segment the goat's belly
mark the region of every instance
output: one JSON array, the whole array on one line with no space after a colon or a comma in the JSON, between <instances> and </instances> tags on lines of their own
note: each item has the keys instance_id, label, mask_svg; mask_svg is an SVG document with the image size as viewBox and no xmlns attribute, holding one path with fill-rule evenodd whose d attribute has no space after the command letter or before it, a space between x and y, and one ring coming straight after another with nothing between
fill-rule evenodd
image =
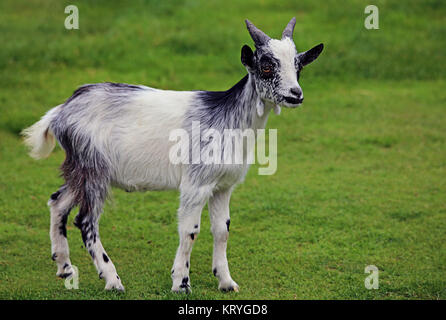
<instances>
[{"instance_id":1,"label":"goat's belly","mask_svg":"<svg viewBox=\"0 0 446 320\"><path fill-rule=\"evenodd\" d=\"M119 171L114 176L113 185L121 188L127 191L166 190L178 189L181 178L181 167L168 164L164 164L160 163L157 165L152 164L148 166L141 163L133 163L127 166L120 167Z\"/></svg>"},{"instance_id":2,"label":"goat's belly","mask_svg":"<svg viewBox=\"0 0 446 320\"><path fill-rule=\"evenodd\" d=\"M181 179L181 167L170 162L169 157L169 144L164 144L158 141L156 143L140 145L134 144L129 148L120 148L116 161L115 170L113 177L113 184L128 191L149 190L165 190L178 189Z\"/></svg>"}]
</instances>

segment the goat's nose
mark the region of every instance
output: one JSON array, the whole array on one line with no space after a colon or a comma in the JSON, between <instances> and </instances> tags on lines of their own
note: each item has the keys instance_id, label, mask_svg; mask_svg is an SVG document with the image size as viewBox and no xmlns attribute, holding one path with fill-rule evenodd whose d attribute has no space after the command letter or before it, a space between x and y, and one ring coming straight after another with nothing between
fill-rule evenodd
<instances>
[{"instance_id":1,"label":"goat's nose","mask_svg":"<svg viewBox=\"0 0 446 320\"><path fill-rule=\"evenodd\" d=\"M302 94L302 90L300 88L296 87L295 88L291 88L290 91L292 94L299 98L301 98Z\"/></svg>"}]
</instances>

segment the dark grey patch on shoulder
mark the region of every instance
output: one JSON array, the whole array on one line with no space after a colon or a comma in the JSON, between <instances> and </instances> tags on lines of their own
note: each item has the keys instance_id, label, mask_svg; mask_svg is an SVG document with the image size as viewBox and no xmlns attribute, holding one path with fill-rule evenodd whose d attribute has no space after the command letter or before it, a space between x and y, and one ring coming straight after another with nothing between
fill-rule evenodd
<instances>
[{"instance_id":1,"label":"dark grey patch on shoulder","mask_svg":"<svg viewBox=\"0 0 446 320\"><path fill-rule=\"evenodd\" d=\"M213 129L220 133L222 139L221 144L225 147L224 134L225 129L239 129L243 130L252 126L252 115L255 107L253 103L253 98L255 94L254 82L250 81L249 75L247 75L227 91L201 91L197 92L195 105L187 111L183 124L183 128L190 133L188 137L193 137L191 131L194 120L199 123L202 132L208 129ZM224 169L224 165L207 165L203 163L188 165L189 175L193 183L208 184L219 178ZM206 146L213 140L200 140L200 150L206 150ZM191 140L189 144L190 148L189 159L192 160L192 149L197 142ZM221 153L222 164L224 162L224 149Z\"/></svg>"},{"instance_id":2,"label":"dark grey patch on shoulder","mask_svg":"<svg viewBox=\"0 0 446 320\"><path fill-rule=\"evenodd\" d=\"M195 120L200 121L200 125L208 128L212 128L219 130L232 128L232 121L235 120L235 128L238 128L237 122L246 121L250 121L250 119L240 117L245 113L244 106L241 102L241 95L245 87L248 82L249 76L247 75L235 85L227 91L202 91L198 93L198 97L203 106L193 110L191 116Z\"/></svg>"}]
</instances>

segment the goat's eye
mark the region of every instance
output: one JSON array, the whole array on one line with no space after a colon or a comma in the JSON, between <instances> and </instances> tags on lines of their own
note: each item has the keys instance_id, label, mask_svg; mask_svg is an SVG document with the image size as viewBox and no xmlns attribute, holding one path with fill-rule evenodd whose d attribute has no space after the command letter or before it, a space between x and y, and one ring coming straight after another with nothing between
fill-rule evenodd
<instances>
[{"instance_id":1,"label":"goat's eye","mask_svg":"<svg viewBox=\"0 0 446 320\"><path fill-rule=\"evenodd\" d=\"M262 72L266 74L268 74L272 72L272 68L269 66L263 66L262 68Z\"/></svg>"}]
</instances>

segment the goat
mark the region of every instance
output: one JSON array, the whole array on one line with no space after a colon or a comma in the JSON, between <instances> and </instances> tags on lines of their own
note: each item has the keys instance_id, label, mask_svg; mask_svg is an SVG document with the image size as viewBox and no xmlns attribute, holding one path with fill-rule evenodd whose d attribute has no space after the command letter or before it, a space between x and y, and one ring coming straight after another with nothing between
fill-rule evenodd
<instances>
[{"instance_id":1,"label":"goat","mask_svg":"<svg viewBox=\"0 0 446 320\"><path fill-rule=\"evenodd\" d=\"M246 19L246 25L256 48L254 52L247 44L241 48L241 62L249 73L229 90L220 92L206 91L172 91L119 83L103 83L83 85L64 103L51 109L36 123L22 132L32 157L37 159L47 157L55 147L56 139L67 155L60 169L65 182L48 200L51 214L50 233L52 258L57 264L57 276L68 277L74 272L70 261L66 230L67 218L72 208L79 205L79 212L73 223L80 229L85 247L91 256L100 277L105 279L105 289L125 290L114 266L100 242L98 222L110 185L129 191L175 189L180 191L178 218L179 244L171 272L173 292L191 292L189 273L191 250L199 232L202 208L208 201L214 242L212 270L219 282L219 289L225 291L238 291L239 287L230 275L226 254L230 223L229 202L234 187L244 179L249 167L247 163L238 164L172 163L169 159L169 151L173 143L169 138L169 132L180 127L190 133L192 121L199 121L201 130L211 129L221 132L226 129L264 129L271 109L280 114L281 107L295 108L303 102L303 93L298 81L301 69L317 58L324 48L322 43L307 51L298 54L292 38L296 21L293 17L284 30L280 40L271 38Z\"/></svg>"}]
</instances>

